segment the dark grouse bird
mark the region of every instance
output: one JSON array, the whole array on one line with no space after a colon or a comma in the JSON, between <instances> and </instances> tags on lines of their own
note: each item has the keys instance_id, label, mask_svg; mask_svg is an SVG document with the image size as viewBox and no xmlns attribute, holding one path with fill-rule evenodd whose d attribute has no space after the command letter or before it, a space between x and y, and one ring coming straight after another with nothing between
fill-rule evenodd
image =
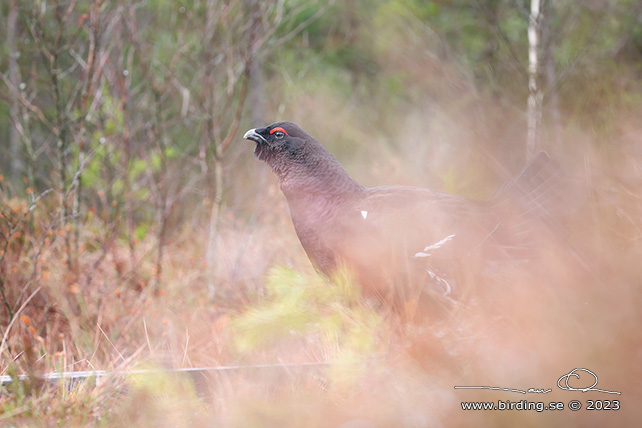
<instances>
[{"instance_id":1,"label":"dark grouse bird","mask_svg":"<svg viewBox=\"0 0 642 428\"><path fill-rule=\"evenodd\" d=\"M542 236L550 202L558 196L555 191L555 178L561 171L545 152L539 152L521 173L502 187L495 197L487 201L477 201L437 191L406 186L389 186L366 188L354 180L336 159L315 139L294 123L284 121L247 131L243 137L256 143L255 156L268 164L276 175L288 203L295 230L306 253L317 269L330 276L343 265L353 272L366 293L397 305L403 305L423 294L442 296L453 293L462 271L480 270L488 261L525 259L531 256Z\"/></svg>"}]
</instances>

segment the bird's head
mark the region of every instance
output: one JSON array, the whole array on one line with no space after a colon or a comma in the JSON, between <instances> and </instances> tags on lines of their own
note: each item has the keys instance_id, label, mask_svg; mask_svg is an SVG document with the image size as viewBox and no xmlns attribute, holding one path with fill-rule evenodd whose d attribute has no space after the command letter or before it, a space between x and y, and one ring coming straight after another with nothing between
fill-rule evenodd
<instances>
[{"instance_id":1,"label":"bird's head","mask_svg":"<svg viewBox=\"0 0 642 428\"><path fill-rule=\"evenodd\" d=\"M256 142L254 154L257 158L266 162L277 176L279 180L283 191L290 195L297 192L304 194L308 194L312 192L333 194L338 193L347 193L363 189L357 182L353 180L337 160L319 142L297 125L291 122L281 121L262 128L251 129L244 134L244 138Z\"/></svg>"},{"instance_id":2,"label":"bird's head","mask_svg":"<svg viewBox=\"0 0 642 428\"><path fill-rule=\"evenodd\" d=\"M285 121L280 121L262 128L251 129L244 134L244 138L256 142L254 154L257 158L266 162L273 168L285 163L290 164L303 160L306 154L321 146L315 139L294 123Z\"/></svg>"}]
</instances>

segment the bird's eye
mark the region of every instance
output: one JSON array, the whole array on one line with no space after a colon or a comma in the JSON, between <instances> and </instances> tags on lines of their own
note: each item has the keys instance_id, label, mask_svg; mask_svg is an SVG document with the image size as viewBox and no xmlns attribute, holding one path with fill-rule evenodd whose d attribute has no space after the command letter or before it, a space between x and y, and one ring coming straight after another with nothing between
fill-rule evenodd
<instances>
[{"instance_id":1,"label":"bird's eye","mask_svg":"<svg viewBox=\"0 0 642 428\"><path fill-rule=\"evenodd\" d=\"M275 136L277 139L281 139L282 138L286 135L288 135L286 131L281 127L274 127L270 132L270 134Z\"/></svg>"}]
</instances>

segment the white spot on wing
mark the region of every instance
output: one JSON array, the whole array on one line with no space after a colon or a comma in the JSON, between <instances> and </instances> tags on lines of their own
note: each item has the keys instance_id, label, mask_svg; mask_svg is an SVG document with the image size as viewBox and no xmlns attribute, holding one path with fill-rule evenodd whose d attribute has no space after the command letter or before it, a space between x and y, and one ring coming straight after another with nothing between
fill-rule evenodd
<instances>
[{"instance_id":1,"label":"white spot on wing","mask_svg":"<svg viewBox=\"0 0 642 428\"><path fill-rule=\"evenodd\" d=\"M362 210L361 213L362 218L365 219L367 218L368 212L369 211Z\"/></svg>"},{"instance_id":2,"label":"white spot on wing","mask_svg":"<svg viewBox=\"0 0 642 428\"><path fill-rule=\"evenodd\" d=\"M429 253L419 252L412 256L414 258L429 257L430 255Z\"/></svg>"},{"instance_id":3,"label":"white spot on wing","mask_svg":"<svg viewBox=\"0 0 642 428\"><path fill-rule=\"evenodd\" d=\"M413 258L424 257L428 257L431 255L430 251L437 249L438 249L457 235L453 234L452 234L435 243L431 245L425 247L422 252L417 252L413 257L412 255Z\"/></svg>"}]
</instances>

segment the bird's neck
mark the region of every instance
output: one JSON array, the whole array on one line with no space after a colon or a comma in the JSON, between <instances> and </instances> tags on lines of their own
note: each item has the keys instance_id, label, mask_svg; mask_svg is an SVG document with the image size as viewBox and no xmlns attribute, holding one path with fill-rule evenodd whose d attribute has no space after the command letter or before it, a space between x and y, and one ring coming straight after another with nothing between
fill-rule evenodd
<instances>
[{"instance_id":1,"label":"bird's neck","mask_svg":"<svg viewBox=\"0 0 642 428\"><path fill-rule=\"evenodd\" d=\"M324 216L331 216L333 208L339 206L344 201L356 198L366 189L355 181L336 159L328 152L298 162L288 164L286 169L273 168L279 180L280 186L290 205L291 211Z\"/></svg>"},{"instance_id":2,"label":"bird's neck","mask_svg":"<svg viewBox=\"0 0 642 428\"><path fill-rule=\"evenodd\" d=\"M311 196L317 195L330 198L349 196L363 191L364 187L357 183L339 163L336 159L332 158L335 162L324 161L316 163L305 163L290 165L288 169L283 171L275 171L279 180L280 186L286 197Z\"/></svg>"}]
</instances>

